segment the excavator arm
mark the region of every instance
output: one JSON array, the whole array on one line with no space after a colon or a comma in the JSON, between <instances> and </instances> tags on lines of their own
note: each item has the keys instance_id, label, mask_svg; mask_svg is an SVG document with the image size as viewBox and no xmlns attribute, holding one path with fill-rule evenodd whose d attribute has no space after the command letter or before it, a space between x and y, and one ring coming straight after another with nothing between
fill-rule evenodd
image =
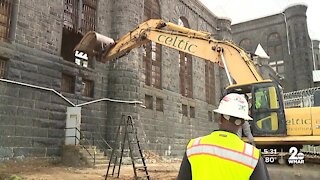
<instances>
[{"instance_id":1,"label":"excavator arm","mask_svg":"<svg viewBox=\"0 0 320 180\"><path fill-rule=\"evenodd\" d=\"M116 41L112 39L95 32L90 32L85 35L75 49L86 53L90 56L99 56L98 60L104 62L116 59L127 54L130 50L150 42L151 41L203 59L218 64L226 70L230 84L227 88L227 92L237 92L250 95L252 104L251 109L251 115L253 118L251 125L252 131L256 139L256 144L261 145L289 144L305 142L319 144L320 142L315 139L311 139L310 134L301 134L300 129L306 127L296 123L287 125L286 120L287 115L290 121L296 119L303 119L299 116L293 116L284 111L283 100L282 94L279 85L269 80L263 80L252 61L244 50L231 42L227 41L222 41L211 38L210 33L192 30L169 22L164 22L163 20L151 19L141 24L131 31ZM285 138L282 137L290 135L305 135L298 140L297 136ZM287 134L287 126L289 128Z\"/></svg>"},{"instance_id":2,"label":"excavator arm","mask_svg":"<svg viewBox=\"0 0 320 180\"><path fill-rule=\"evenodd\" d=\"M90 55L102 55L101 61L105 62L111 60L118 58L126 54L131 50L147 43L151 41L192 55L218 64L226 70L230 84L233 84L233 79L238 84L242 84L262 81L263 79L257 71L253 63L244 50L231 42L212 39L210 33L199 31L197 31L168 22L164 22L163 20L151 19L141 24L133 30L128 33L115 42L110 38L104 36L92 31L86 34L82 39L80 43L76 46L75 50L82 51Z\"/></svg>"}]
</instances>

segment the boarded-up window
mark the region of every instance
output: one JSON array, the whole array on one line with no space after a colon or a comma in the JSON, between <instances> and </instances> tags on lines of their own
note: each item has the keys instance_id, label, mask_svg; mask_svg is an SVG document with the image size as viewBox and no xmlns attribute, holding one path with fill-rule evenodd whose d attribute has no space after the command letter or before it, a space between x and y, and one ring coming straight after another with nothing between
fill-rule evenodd
<instances>
[{"instance_id":1,"label":"boarded-up window","mask_svg":"<svg viewBox=\"0 0 320 180\"><path fill-rule=\"evenodd\" d=\"M82 81L82 89L81 93L83 96L92 97L93 97L93 93L94 85L93 81L84 79Z\"/></svg>"},{"instance_id":2,"label":"boarded-up window","mask_svg":"<svg viewBox=\"0 0 320 180\"><path fill-rule=\"evenodd\" d=\"M4 78L6 74L7 62L6 60L0 59L0 78Z\"/></svg>"},{"instance_id":3,"label":"boarded-up window","mask_svg":"<svg viewBox=\"0 0 320 180\"><path fill-rule=\"evenodd\" d=\"M212 115L212 111L208 111L208 121L211 122L212 122L212 117L213 119Z\"/></svg>"},{"instance_id":4,"label":"boarded-up window","mask_svg":"<svg viewBox=\"0 0 320 180\"><path fill-rule=\"evenodd\" d=\"M66 60L72 62L76 62L75 53L73 50L75 46L79 43L84 34L91 30L95 30L96 26L96 12L97 4L96 0L64 0L64 24L62 37L61 56ZM93 67L89 57L89 60L86 67Z\"/></svg>"},{"instance_id":5,"label":"boarded-up window","mask_svg":"<svg viewBox=\"0 0 320 180\"><path fill-rule=\"evenodd\" d=\"M190 118L195 118L195 107L191 106L190 107Z\"/></svg>"},{"instance_id":6,"label":"boarded-up window","mask_svg":"<svg viewBox=\"0 0 320 180\"><path fill-rule=\"evenodd\" d=\"M180 87L180 94L183 96L191 98L193 97L193 90L192 71L192 57L191 55L184 52L179 52L179 62L180 71L179 69ZM186 18L182 17L178 20L178 25L189 28L189 24Z\"/></svg>"},{"instance_id":7,"label":"boarded-up window","mask_svg":"<svg viewBox=\"0 0 320 180\"><path fill-rule=\"evenodd\" d=\"M163 99L162 98L158 98L157 96L156 101L156 110L159 111L163 112Z\"/></svg>"},{"instance_id":8,"label":"boarded-up window","mask_svg":"<svg viewBox=\"0 0 320 180\"><path fill-rule=\"evenodd\" d=\"M145 103L146 109L153 109L153 96L147 95L145 95Z\"/></svg>"},{"instance_id":9,"label":"boarded-up window","mask_svg":"<svg viewBox=\"0 0 320 180\"><path fill-rule=\"evenodd\" d=\"M205 88L206 98L206 102L210 104L214 104L215 102L215 84L214 67L214 63L207 61L206 60L205 69Z\"/></svg>"},{"instance_id":10,"label":"boarded-up window","mask_svg":"<svg viewBox=\"0 0 320 180\"><path fill-rule=\"evenodd\" d=\"M182 112L183 116L189 117L188 116L188 106L184 104L182 104Z\"/></svg>"},{"instance_id":11,"label":"boarded-up window","mask_svg":"<svg viewBox=\"0 0 320 180\"><path fill-rule=\"evenodd\" d=\"M74 93L75 87L75 80L74 76L73 76L66 74L62 74L62 78L61 89L62 92Z\"/></svg>"},{"instance_id":12,"label":"boarded-up window","mask_svg":"<svg viewBox=\"0 0 320 180\"><path fill-rule=\"evenodd\" d=\"M13 0L0 0L0 40L8 39L9 35L10 25L10 21L12 8L12 4Z\"/></svg>"},{"instance_id":13,"label":"boarded-up window","mask_svg":"<svg viewBox=\"0 0 320 180\"><path fill-rule=\"evenodd\" d=\"M145 84L149 86L155 87L160 89L161 87L161 45L157 44L153 42L148 42L150 43L145 44L144 49L143 60L144 64ZM161 18L160 14L160 10L159 3L157 0L145 0L144 9L144 20L153 19L157 19Z\"/></svg>"}]
</instances>

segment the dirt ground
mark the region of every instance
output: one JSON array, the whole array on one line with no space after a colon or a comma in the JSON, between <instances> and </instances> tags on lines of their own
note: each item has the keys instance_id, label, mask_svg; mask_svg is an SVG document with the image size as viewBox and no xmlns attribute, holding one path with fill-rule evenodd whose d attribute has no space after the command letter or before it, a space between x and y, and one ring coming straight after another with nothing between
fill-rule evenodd
<instances>
[{"instance_id":1,"label":"dirt ground","mask_svg":"<svg viewBox=\"0 0 320 180\"><path fill-rule=\"evenodd\" d=\"M106 168L82 168L68 167L54 161L34 160L26 160L24 161L0 163L0 180L22 180L20 179L32 180L101 180L105 178ZM304 165L290 166L268 165L268 169L272 180L301 180L305 179L312 180L320 179L320 165L310 165L306 164ZM163 179L165 180L176 179L180 165L179 161L159 162L148 163L148 169L151 179ZM121 168L120 179L130 180L133 179L133 171L131 165L122 165ZM116 178L107 178L110 179L118 179Z\"/></svg>"},{"instance_id":2,"label":"dirt ground","mask_svg":"<svg viewBox=\"0 0 320 180\"><path fill-rule=\"evenodd\" d=\"M14 162L0 163L0 180L18 180L22 179L31 180L74 180L97 180L105 178L106 168L82 168L68 167L61 164L50 161L36 160L27 160L29 161ZM161 162L157 163L148 163L148 171L152 179L176 179L180 164L180 162ZM120 179L133 179L133 171L132 165L121 165ZM116 178L107 178L110 179L118 179Z\"/></svg>"}]
</instances>

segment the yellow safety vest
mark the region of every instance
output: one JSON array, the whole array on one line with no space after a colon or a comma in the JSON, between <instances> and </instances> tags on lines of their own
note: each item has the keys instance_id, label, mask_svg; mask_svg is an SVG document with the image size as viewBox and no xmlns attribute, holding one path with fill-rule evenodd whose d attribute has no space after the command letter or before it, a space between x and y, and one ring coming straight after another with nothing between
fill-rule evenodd
<instances>
[{"instance_id":1,"label":"yellow safety vest","mask_svg":"<svg viewBox=\"0 0 320 180\"><path fill-rule=\"evenodd\" d=\"M187 147L187 153L188 159L191 165L192 179L195 180L248 180L253 172L257 164L259 157L259 150L253 146L244 142L235 134L224 131L215 131L210 134L206 136L197 138L190 141Z\"/></svg>"}]
</instances>

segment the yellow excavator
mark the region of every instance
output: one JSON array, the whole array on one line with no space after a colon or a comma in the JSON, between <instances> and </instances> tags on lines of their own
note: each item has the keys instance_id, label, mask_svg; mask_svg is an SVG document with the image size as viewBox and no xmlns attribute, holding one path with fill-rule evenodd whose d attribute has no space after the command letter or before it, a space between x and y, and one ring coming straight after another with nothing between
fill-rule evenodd
<instances>
[{"instance_id":1,"label":"yellow excavator","mask_svg":"<svg viewBox=\"0 0 320 180\"><path fill-rule=\"evenodd\" d=\"M304 145L320 145L320 107L296 108L284 109L283 97L281 87L277 84L270 80L264 80L258 72L250 56L240 47L229 41L222 41L211 38L211 34L207 32L198 31L183 27L172 23L157 19L151 19L139 25L134 29L116 41L112 39L92 31L87 33L82 39L75 49L86 53L90 56L99 56L102 62L113 60L125 55L131 50L152 41L167 47L169 47L218 64L225 69L230 85L226 89L227 92L236 92L245 94L249 97L252 105L250 110L253 120L251 123L251 127L255 142L258 147L265 148L265 153L272 153L281 150L288 151L288 147L295 146L300 148Z\"/></svg>"}]
</instances>

